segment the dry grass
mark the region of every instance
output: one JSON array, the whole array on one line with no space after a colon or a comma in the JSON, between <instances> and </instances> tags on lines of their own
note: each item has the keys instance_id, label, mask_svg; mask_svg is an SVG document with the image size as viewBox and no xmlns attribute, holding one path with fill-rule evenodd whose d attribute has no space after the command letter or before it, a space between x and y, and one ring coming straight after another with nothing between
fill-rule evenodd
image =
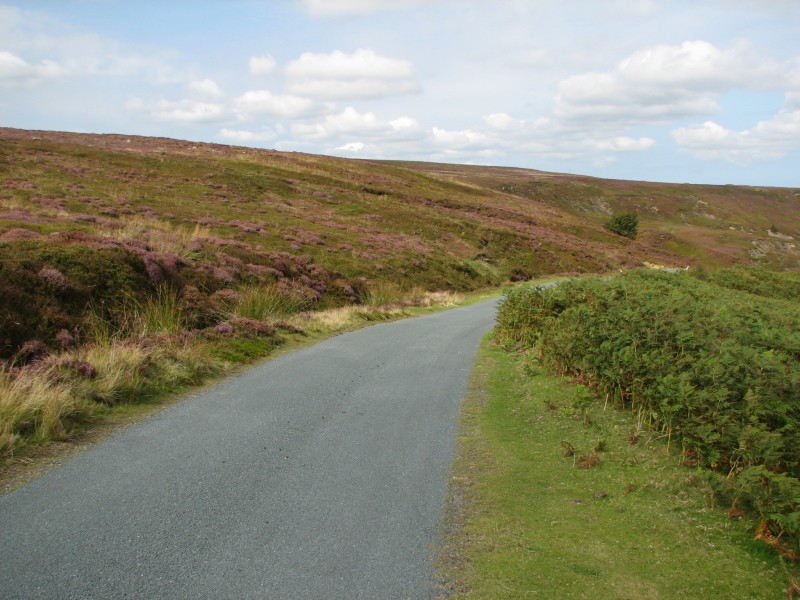
<instances>
[{"instance_id":1,"label":"dry grass","mask_svg":"<svg viewBox=\"0 0 800 600\"><path fill-rule=\"evenodd\" d=\"M84 360L95 368L97 373L95 377L81 386L83 390L92 400L108 404L115 404L122 401L131 401L137 399L141 394L145 386L146 380L145 374L150 358L149 354L140 346L125 341L118 341L107 345L96 345L88 347L78 355L79 359Z\"/></svg>"},{"instance_id":2,"label":"dry grass","mask_svg":"<svg viewBox=\"0 0 800 600\"><path fill-rule=\"evenodd\" d=\"M14 446L21 437L28 437L41 440L63 438L66 432L63 421L80 410L81 404L67 386L51 380L46 373L26 372L13 376L7 372L0 372L0 452L13 450Z\"/></svg>"},{"instance_id":3,"label":"dry grass","mask_svg":"<svg viewBox=\"0 0 800 600\"><path fill-rule=\"evenodd\" d=\"M65 439L73 433L75 427L90 421L109 407L122 404L134 404L149 401L186 386L199 384L209 377L223 372L223 364L212 357L208 347L200 342L165 342L150 346L133 340L112 340L105 343L88 345L78 349L50 356L17 372L0 371L0 456L13 454L17 447Z\"/></svg>"},{"instance_id":4,"label":"dry grass","mask_svg":"<svg viewBox=\"0 0 800 600\"><path fill-rule=\"evenodd\" d=\"M145 243L152 252L159 254L173 254L183 258L189 257L192 253L188 248L192 241L209 237L211 234L209 229L198 224L193 227L174 225L169 221L145 218L140 216L132 216L119 223L119 227L100 230L99 234L103 237L123 242L137 241Z\"/></svg>"},{"instance_id":5,"label":"dry grass","mask_svg":"<svg viewBox=\"0 0 800 600\"><path fill-rule=\"evenodd\" d=\"M434 292L424 292L419 302L420 306L428 307L432 306L453 307L460 305L464 302L465 296L459 293L450 291L438 291Z\"/></svg>"},{"instance_id":6,"label":"dry grass","mask_svg":"<svg viewBox=\"0 0 800 600\"><path fill-rule=\"evenodd\" d=\"M307 314L305 318L297 319L297 324L310 331L342 331L356 324L358 320L356 307L346 306Z\"/></svg>"},{"instance_id":7,"label":"dry grass","mask_svg":"<svg viewBox=\"0 0 800 600\"><path fill-rule=\"evenodd\" d=\"M181 316L176 306L174 294L164 288L145 303L126 301L125 327L115 329L94 313L94 340L83 346L45 357L23 369L12 372L0 371L0 456L8 456L27 445L62 439L72 435L85 424L119 406L147 402L189 385L197 385L211 377L221 374L238 362L246 361L264 353L266 346L254 345L252 351L230 361L230 353L221 356L218 351L221 345L232 344L237 347L253 341L210 337L201 334L182 336ZM464 300L461 294L418 290L402 293L392 285L383 291L395 304L374 306L348 306L290 316L289 323L305 331L314 339L353 329L371 322L409 316L414 306L428 309L453 306ZM301 307L299 300L274 286L250 286L234 300L230 310L236 316L275 322Z\"/></svg>"}]
</instances>

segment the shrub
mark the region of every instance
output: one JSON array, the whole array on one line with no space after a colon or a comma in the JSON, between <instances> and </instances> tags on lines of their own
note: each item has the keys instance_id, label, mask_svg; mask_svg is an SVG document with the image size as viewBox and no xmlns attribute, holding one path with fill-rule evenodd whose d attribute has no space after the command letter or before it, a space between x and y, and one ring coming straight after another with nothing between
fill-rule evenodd
<instances>
[{"instance_id":1,"label":"shrub","mask_svg":"<svg viewBox=\"0 0 800 600\"><path fill-rule=\"evenodd\" d=\"M638 216L634 213L623 213L618 215L614 215L611 220L604 224L604 227L615 234L633 239L637 238L638 228Z\"/></svg>"},{"instance_id":2,"label":"shrub","mask_svg":"<svg viewBox=\"0 0 800 600\"><path fill-rule=\"evenodd\" d=\"M703 466L727 474L731 479L743 474L739 497L776 531L790 537L800 533L798 506L792 503L764 504L780 490L800 490L800 329L800 304L781 298L796 276L730 271L716 277L724 280L725 287L688 275L639 270L609 280L597 277L575 280L552 289L520 288L509 292L501 302L496 333L501 342L531 349L548 371L577 379L597 396L632 413L638 426L663 433L669 444L678 442L684 463ZM756 286L761 298L738 289ZM775 297L769 297L770 286L761 281L774 281Z\"/></svg>"}]
</instances>

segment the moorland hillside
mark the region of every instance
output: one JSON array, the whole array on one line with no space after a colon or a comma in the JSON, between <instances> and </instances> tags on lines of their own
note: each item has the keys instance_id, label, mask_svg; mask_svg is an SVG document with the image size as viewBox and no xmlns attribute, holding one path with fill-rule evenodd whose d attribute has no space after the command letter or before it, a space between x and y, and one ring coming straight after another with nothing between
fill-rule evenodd
<instances>
[{"instance_id":1,"label":"moorland hillside","mask_svg":"<svg viewBox=\"0 0 800 600\"><path fill-rule=\"evenodd\" d=\"M322 308L362 302L377 289L472 290L546 275L611 271L651 263L668 266L754 264L776 268L796 268L800 262L793 240L800 232L800 190L791 189L682 185L604 180L521 169L356 160L155 138L0 129L0 358L10 359L32 339L51 347L80 341L85 332L87 315L112 320L124 318L124 298L143 300L168 287L175 293L186 323L195 328L211 327L223 311L217 309L245 286L266 286L304 308ZM634 240L615 235L602 226L613 214L633 211L639 216L639 236Z\"/></svg>"}]
</instances>

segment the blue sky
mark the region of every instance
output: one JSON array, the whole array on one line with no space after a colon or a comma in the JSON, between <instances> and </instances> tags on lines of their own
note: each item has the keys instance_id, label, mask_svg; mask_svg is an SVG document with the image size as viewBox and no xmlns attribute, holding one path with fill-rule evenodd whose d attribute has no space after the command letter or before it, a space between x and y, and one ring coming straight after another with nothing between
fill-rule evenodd
<instances>
[{"instance_id":1,"label":"blue sky","mask_svg":"<svg viewBox=\"0 0 800 600\"><path fill-rule=\"evenodd\" d=\"M800 186L800 5L796 0L365 0L29 0L0 2L0 125L19 128L148 135L352 157L402 159L515 166L614 178L696 183Z\"/></svg>"}]
</instances>

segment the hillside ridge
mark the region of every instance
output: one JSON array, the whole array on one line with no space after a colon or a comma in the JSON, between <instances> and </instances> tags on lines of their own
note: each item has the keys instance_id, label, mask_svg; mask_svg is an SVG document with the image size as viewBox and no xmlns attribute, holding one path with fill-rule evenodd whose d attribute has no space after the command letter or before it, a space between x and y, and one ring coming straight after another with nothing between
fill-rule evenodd
<instances>
[{"instance_id":1,"label":"hillside ridge","mask_svg":"<svg viewBox=\"0 0 800 600\"><path fill-rule=\"evenodd\" d=\"M145 299L165 285L177 291L195 327L212 326L220 299L246 285L273 285L312 308L361 302L376 286L467 291L546 275L603 272L649 264L716 267L737 263L797 269L800 259L793 240L800 234L800 190L687 185L605 180L524 169L351 159L171 139L110 134L89 134L0 128L0 298L5 311L0 317L0 357L10 357L28 341L37 340L52 346L62 330L79 339L84 332L87 307L99 308L107 318L119 318L116 304L121 296ZM641 222L638 240L613 235L602 226L615 212L636 211Z\"/></svg>"}]
</instances>

